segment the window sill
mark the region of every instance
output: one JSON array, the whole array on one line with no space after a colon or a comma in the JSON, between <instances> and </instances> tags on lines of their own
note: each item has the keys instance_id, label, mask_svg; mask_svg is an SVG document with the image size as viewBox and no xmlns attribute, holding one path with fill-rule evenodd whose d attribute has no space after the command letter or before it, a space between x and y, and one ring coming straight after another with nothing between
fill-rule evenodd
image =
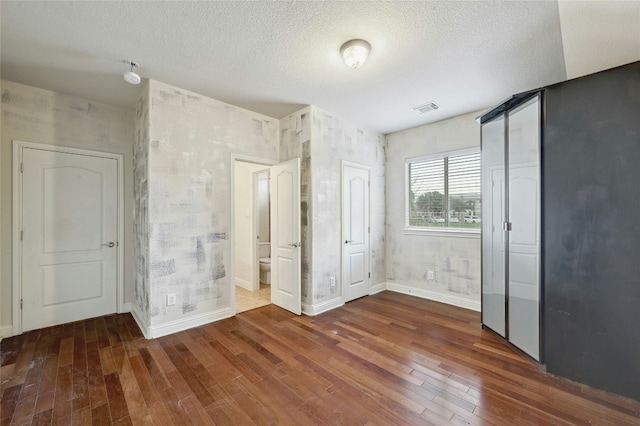
<instances>
[{"instance_id":1,"label":"window sill","mask_svg":"<svg viewBox=\"0 0 640 426\"><path fill-rule=\"evenodd\" d=\"M481 237L481 233L480 229L457 229L445 228L447 229L440 228L418 227L405 227L403 231L404 235L415 235L437 237L448 237L461 238L478 239Z\"/></svg>"}]
</instances>

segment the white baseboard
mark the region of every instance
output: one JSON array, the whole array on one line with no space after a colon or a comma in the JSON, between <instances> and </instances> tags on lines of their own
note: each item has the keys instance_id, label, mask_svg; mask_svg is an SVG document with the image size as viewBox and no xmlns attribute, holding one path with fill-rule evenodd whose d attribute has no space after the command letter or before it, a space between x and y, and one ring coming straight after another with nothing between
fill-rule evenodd
<instances>
[{"instance_id":1,"label":"white baseboard","mask_svg":"<svg viewBox=\"0 0 640 426\"><path fill-rule=\"evenodd\" d=\"M472 300L451 294L442 293L429 290L421 289L394 282L386 282L386 289L391 291L414 296L439 302L455 306L481 312L481 305L480 301Z\"/></svg>"},{"instance_id":2,"label":"white baseboard","mask_svg":"<svg viewBox=\"0 0 640 426\"><path fill-rule=\"evenodd\" d=\"M235 281L235 285L236 285L249 291L254 291L253 285L248 281L242 279L236 278Z\"/></svg>"},{"instance_id":3,"label":"white baseboard","mask_svg":"<svg viewBox=\"0 0 640 426\"><path fill-rule=\"evenodd\" d=\"M4 338L11 337L14 335L13 331L13 327L12 325L9 325L5 326L1 326L0 329L0 339Z\"/></svg>"},{"instance_id":4,"label":"white baseboard","mask_svg":"<svg viewBox=\"0 0 640 426\"><path fill-rule=\"evenodd\" d=\"M378 284L372 285L371 290L369 294L372 295L383 291L387 289L387 287L386 283L380 283Z\"/></svg>"},{"instance_id":5,"label":"white baseboard","mask_svg":"<svg viewBox=\"0 0 640 426\"><path fill-rule=\"evenodd\" d=\"M137 305L133 305L133 307L131 311L130 311L139 328L142 332L144 336L147 340L152 338L149 334L148 329L148 325L142 313L139 309Z\"/></svg>"},{"instance_id":6,"label":"white baseboard","mask_svg":"<svg viewBox=\"0 0 640 426\"><path fill-rule=\"evenodd\" d=\"M311 305L303 303L302 306L302 313L309 316L314 316L322 313L336 308L344 305L343 297L338 297L333 299L316 304Z\"/></svg>"},{"instance_id":7,"label":"white baseboard","mask_svg":"<svg viewBox=\"0 0 640 426\"><path fill-rule=\"evenodd\" d=\"M148 331L148 337L146 332L144 337L151 338L156 338L182 331L195 327L234 316L231 307L227 307L219 310L192 316L160 324L147 327Z\"/></svg>"}]
</instances>

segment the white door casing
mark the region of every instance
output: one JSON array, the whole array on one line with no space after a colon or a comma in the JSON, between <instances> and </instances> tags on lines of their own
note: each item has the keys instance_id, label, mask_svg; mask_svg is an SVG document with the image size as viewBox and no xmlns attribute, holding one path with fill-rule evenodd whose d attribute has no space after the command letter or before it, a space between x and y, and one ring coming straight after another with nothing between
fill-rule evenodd
<instances>
[{"instance_id":1,"label":"white door casing","mask_svg":"<svg viewBox=\"0 0 640 426\"><path fill-rule=\"evenodd\" d=\"M300 218L300 159L297 158L272 166L271 171L271 296L272 303L299 315L301 314L301 241Z\"/></svg>"},{"instance_id":2,"label":"white door casing","mask_svg":"<svg viewBox=\"0 0 640 426\"><path fill-rule=\"evenodd\" d=\"M236 294L235 290L236 282L235 278L237 275L235 245L237 241L236 224L235 216L236 216L235 198L239 189L235 174L238 161L239 162L253 163L257 166L264 166L264 169L268 169L277 163L275 161L258 157L247 156L241 154L231 153L230 158L230 173L229 177L231 184L231 189L232 197L230 197L229 209L230 213L230 241L234 242L231 250L230 267L230 275L235 279L229 281L229 289L231 296L231 305L233 314L236 315ZM257 262L258 251L257 243L252 249L256 251L253 255ZM259 269L257 266L255 270L256 275L255 279L259 280ZM256 227L255 223L251 226Z\"/></svg>"},{"instance_id":3,"label":"white door casing","mask_svg":"<svg viewBox=\"0 0 640 426\"><path fill-rule=\"evenodd\" d=\"M19 260L19 295L23 304L19 321L19 331L25 331L112 313L120 310L117 301L121 259L119 246L121 214L120 188L121 156L22 143L15 143L20 166L17 226L21 232L16 256Z\"/></svg>"},{"instance_id":4,"label":"white door casing","mask_svg":"<svg viewBox=\"0 0 640 426\"><path fill-rule=\"evenodd\" d=\"M369 294L371 289L370 268L369 195L369 167L343 161L342 168L342 280L344 291L343 295L344 303Z\"/></svg>"}]
</instances>

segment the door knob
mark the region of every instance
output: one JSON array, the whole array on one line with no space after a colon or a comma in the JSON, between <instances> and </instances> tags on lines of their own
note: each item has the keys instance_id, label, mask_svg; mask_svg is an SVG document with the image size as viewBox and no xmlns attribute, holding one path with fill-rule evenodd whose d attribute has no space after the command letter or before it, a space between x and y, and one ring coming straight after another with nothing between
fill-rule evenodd
<instances>
[{"instance_id":1,"label":"door knob","mask_svg":"<svg viewBox=\"0 0 640 426\"><path fill-rule=\"evenodd\" d=\"M353 240L345 240L345 244L348 244L353 242Z\"/></svg>"},{"instance_id":2,"label":"door knob","mask_svg":"<svg viewBox=\"0 0 640 426\"><path fill-rule=\"evenodd\" d=\"M295 242L297 243L288 244L288 246L293 247L295 247L296 248L301 246L301 242Z\"/></svg>"},{"instance_id":3,"label":"door knob","mask_svg":"<svg viewBox=\"0 0 640 426\"><path fill-rule=\"evenodd\" d=\"M115 246L115 243L114 242L110 242L106 244L101 244L101 246L103 246L110 247L110 248Z\"/></svg>"}]
</instances>

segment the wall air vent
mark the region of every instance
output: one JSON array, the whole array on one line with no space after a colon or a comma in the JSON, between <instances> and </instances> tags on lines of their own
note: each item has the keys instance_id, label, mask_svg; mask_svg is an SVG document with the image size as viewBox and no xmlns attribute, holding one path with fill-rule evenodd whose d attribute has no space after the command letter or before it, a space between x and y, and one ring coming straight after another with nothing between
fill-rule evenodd
<instances>
[{"instance_id":1,"label":"wall air vent","mask_svg":"<svg viewBox=\"0 0 640 426\"><path fill-rule=\"evenodd\" d=\"M429 102L424 104L416 106L412 108L410 108L419 114L422 114L436 110L440 108L440 106L434 102Z\"/></svg>"}]
</instances>

